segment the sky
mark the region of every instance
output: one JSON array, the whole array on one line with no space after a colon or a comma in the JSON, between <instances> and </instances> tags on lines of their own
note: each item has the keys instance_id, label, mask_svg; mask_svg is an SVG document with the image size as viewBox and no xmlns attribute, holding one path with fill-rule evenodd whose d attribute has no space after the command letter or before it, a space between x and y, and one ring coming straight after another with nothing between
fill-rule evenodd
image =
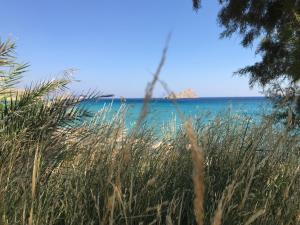
<instances>
[{"instance_id":1,"label":"sky","mask_svg":"<svg viewBox=\"0 0 300 225\"><path fill-rule=\"evenodd\" d=\"M62 0L10 0L1 2L0 27L0 40L13 39L17 44L17 57L20 62L28 62L30 66L29 71L25 74L23 85L27 85L32 82L61 76L64 70L75 69L75 79L80 81L71 85L70 90L77 92L92 90L97 90L103 93L127 97L143 97L146 85L151 79L160 59L168 33L172 33L166 62L160 76L161 80L167 83L170 89L176 92L191 88L201 97L236 96L256 96L261 95L259 87L249 88L247 77L233 76L233 72L258 60L260 56L255 56L255 47L247 49L242 48L239 36L234 36L229 39L220 39L219 35L222 29L217 22L217 14L219 9L218 0L203 0L201 9L197 12L192 9L192 0ZM158 84L154 93L154 97L163 97L167 94Z\"/></svg>"}]
</instances>

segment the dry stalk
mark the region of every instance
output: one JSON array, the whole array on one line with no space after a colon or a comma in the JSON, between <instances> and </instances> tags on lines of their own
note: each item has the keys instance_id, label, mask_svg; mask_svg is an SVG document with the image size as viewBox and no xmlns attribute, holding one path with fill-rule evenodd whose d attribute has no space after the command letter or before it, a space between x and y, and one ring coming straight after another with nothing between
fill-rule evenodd
<instances>
[{"instance_id":1,"label":"dry stalk","mask_svg":"<svg viewBox=\"0 0 300 225\"><path fill-rule=\"evenodd\" d=\"M179 115L181 120L183 121L187 136L190 143L191 147L193 166L193 173L192 177L193 181L195 198L194 199L194 213L196 221L198 225L204 225L204 207L205 185L204 179L205 173L205 160L203 148L198 144L197 136L194 131L194 130L190 121L186 119L184 115L179 108L176 102L176 98L171 99ZM158 80L164 89L169 95L172 93L165 82Z\"/></svg>"},{"instance_id":2,"label":"dry stalk","mask_svg":"<svg viewBox=\"0 0 300 225\"><path fill-rule=\"evenodd\" d=\"M33 169L32 176L32 200L30 214L28 222L29 225L32 225L33 223L33 211L35 199L36 193L36 187L39 174L39 168L41 156L40 152L38 147L37 146L35 153Z\"/></svg>"},{"instance_id":3,"label":"dry stalk","mask_svg":"<svg viewBox=\"0 0 300 225\"><path fill-rule=\"evenodd\" d=\"M204 214L204 197L205 193L204 176L204 166L205 162L203 150L198 144L197 141L197 137L193 129L190 121L186 121L184 125L187 135L191 145L192 154L193 168L193 173L192 177L194 186L194 192L195 196L194 201L194 213L196 221L198 225L202 225L203 224Z\"/></svg>"},{"instance_id":4,"label":"dry stalk","mask_svg":"<svg viewBox=\"0 0 300 225\"><path fill-rule=\"evenodd\" d=\"M143 122L148 112L148 105L150 100L151 100L155 86L159 79L160 74L165 63L167 55L168 47L169 41L170 43L171 34L169 34L166 41L165 47L164 47L160 61L154 74L153 73L153 78L151 82L149 82L146 88L144 99L144 102L139 116L136 124L133 130L131 138L129 139L129 143L125 146L129 146L123 150L122 155L122 165L121 165L119 170L118 171L118 176L121 177L122 175L122 171L126 170L126 169L130 163L131 159L131 154L130 150L131 146L134 146L136 142L136 135L142 125Z\"/></svg>"},{"instance_id":5,"label":"dry stalk","mask_svg":"<svg viewBox=\"0 0 300 225\"><path fill-rule=\"evenodd\" d=\"M265 209L261 209L259 210L248 219L244 225L249 225L255 221L256 219L265 214Z\"/></svg>"},{"instance_id":6,"label":"dry stalk","mask_svg":"<svg viewBox=\"0 0 300 225\"><path fill-rule=\"evenodd\" d=\"M136 135L142 124L148 112L148 105L153 95L153 92L156 84L159 79L159 76L163 67L165 63L168 49L168 45L172 34L168 34L167 41L162 53L162 56L159 63L155 73L154 72L152 81L148 83L145 94L144 101L139 117L133 131L133 134L129 140L129 143L125 146L129 146L123 150L121 157L123 158L121 159L122 165L118 166L116 181L116 185L114 185L114 192L112 196L108 199L106 208L108 209L102 220L101 225L107 223L108 218L110 225L113 221L114 207L116 200L122 201L121 196L122 196L121 187L121 181L122 173L128 166L131 160L130 147L136 143ZM130 191L129 211L131 212L132 192L132 187ZM126 212L124 204L123 206L124 213ZM108 212L111 212L109 217ZM128 217L125 215L126 219ZM111 181L111 179L108 180Z\"/></svg>"},{"instance_id":7,"label":"dry stalk","mask_svg":"<svg viewBox=\"0 0 300 225\"><path fill-rule=\"evenodd\" d=\"M169 34L167 38L165 46L162 53L162 56L159 63L155 73L153 74L153 78L151 82L148 83L146 89L144 99L144 103L137 122L136 127L137 131L139 129L148 112L148 104L151 99L153 95L154 88L156 84L159 80L159 77L162 69L165 63L168 49L168 46L171 38L171 34Z\"/></svg>"}]
</instances>

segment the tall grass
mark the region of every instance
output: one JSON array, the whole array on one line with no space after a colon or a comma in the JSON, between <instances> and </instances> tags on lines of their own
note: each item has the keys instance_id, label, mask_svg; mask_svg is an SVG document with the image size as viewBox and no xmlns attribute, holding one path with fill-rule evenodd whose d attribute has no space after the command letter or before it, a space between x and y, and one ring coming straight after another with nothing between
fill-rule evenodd
<instances>
[{"instance_id":1,"label":"tall grass","mask_svg":"<svg viewBox=\"0 0 300 225\"><path fill-rule=\"evenodd\" d=\"M143 127L139 132L123 134L123 124L122 111L109 122L105 120L106 112L102 111L94 120L68 130L68 134L48 138L39 142L30 141L24 134L16 138L1 133L1 156L7 155L1 158L0 214L2 224L156 224L195 224L194 209L193 160L189 138L184 128L168 134L168 138L160 137L149 128ZM268 123L255 125L246 120L237 124L233 118L221 118L207 124L198 121L194 126L198 141L205 152L204 203L204 224L299 224L299 140L277 130ZM57 161L60 157L59 164L48 163ZM135 135L133 144L131 135ZM55 150L56 154L48 154ZM58 153L57 148L61 149Z\"/></svg>"},{"instance_id":2,"label":"tall grass","mask_svg":"<svg viewBox=\"0 0 300 225\"><path fill-rule=\"evenodd\" d=\"M159 133L153 127L145 125L142 119L134 130L125 130L126 104L111 118L108 107L87 120L88 112L79 106L83 99L70 96L60 97L66 86L72 80L67 74L60 79L40 83L19 93L12 88L19 78L22 70L26 67L16 65L11 53L15 47L12 43L0 44L0 66L5 67L0 73L2 77L1 83L0 134L0 224L175 224L223 224L227 225L240 224L280 224L289 225L300 224L300 165L299 136L290 135L284 130L277 127L269 120L256 124L249 119L223 115L208 123L200 119L188 122L176 130L172 122Z\"/></svg>"}]
</instances>

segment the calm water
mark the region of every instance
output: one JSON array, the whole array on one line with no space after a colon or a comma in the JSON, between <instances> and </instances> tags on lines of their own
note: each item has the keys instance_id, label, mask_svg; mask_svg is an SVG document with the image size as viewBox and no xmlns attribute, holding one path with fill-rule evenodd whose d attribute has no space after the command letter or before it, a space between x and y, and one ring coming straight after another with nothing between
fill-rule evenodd
<instances>
[{"instance_id":1,"label":"calm water","mask_svg":"<svg viewBox=\"0 0 300 225\"><path fill-rule=\"evenodd\" d=\"M206 115L206 120L212 119L216 116L226 113L234 114L242 116L248 116L254 119L259 119L263 113L267 113L271 111L271 104L269 100L263 97L220 97L216 98L183 99L181 99L176 101L180 110L188 117L196 118L202 115ZM147 123L152 125L159 126L164 124L175 118L180 122L176 109L171 101L164 99L152 99L149 105L149 113L146 119ZM101 99L103 100L91 101L87 101L82 104L90 110L95 113L100 110L105 106L111 106L110 116L111 115L119 110L123 102L119 99ZM126 99L127 114L126 115L126 126L132 126L138 117L143 104L143 99ZM209 113L209 115L205 114Z\"/></svg>"}]
</instances>

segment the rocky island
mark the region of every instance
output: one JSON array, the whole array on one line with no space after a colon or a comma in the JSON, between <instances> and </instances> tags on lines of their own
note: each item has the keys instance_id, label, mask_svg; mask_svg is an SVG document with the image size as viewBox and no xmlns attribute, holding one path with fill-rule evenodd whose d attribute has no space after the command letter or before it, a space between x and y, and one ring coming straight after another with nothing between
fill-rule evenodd
<instances>
[{"instance_id":1,"label":"rocky island","mask_svg":"<svg viewBox=\"0 0 300 225\"><path fill-rule=\"evenodd\" d=\"M189 88L187 89L186 89L178 93L172 92L165 98L167 99L176 99L191 98L198 98L198 97L195 91Z\"/></svg>"}]
</instances>

